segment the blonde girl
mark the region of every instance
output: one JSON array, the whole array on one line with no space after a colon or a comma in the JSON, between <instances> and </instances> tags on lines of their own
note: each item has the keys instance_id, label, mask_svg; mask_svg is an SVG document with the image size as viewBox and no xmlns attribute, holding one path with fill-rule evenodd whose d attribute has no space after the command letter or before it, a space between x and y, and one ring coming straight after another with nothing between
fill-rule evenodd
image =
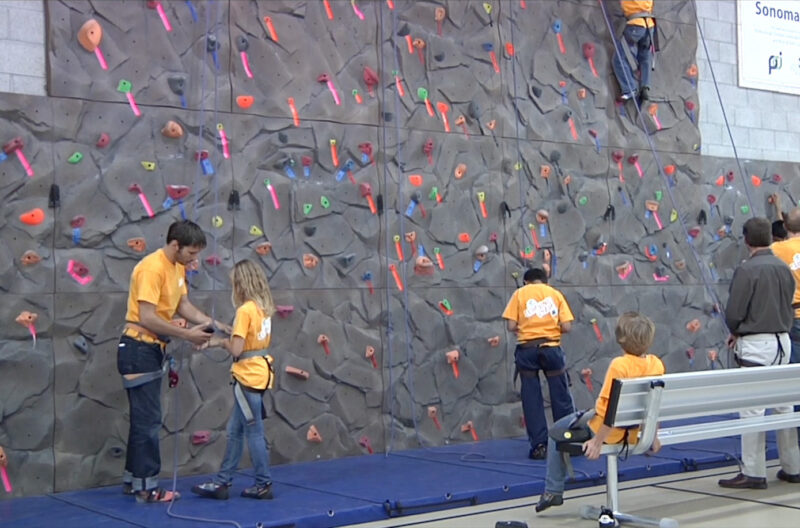
<instances>
[{"instance_id":1,"label":"blonde girl","mask_svg":"<svg viewBox=\"0 0 800 528\"><path fill-rule=\"evenodd\" d=\"M265 416L262 398L265 390L273 387L272 357L265 352L271 343L271 317L275 310L273 299L263 267L249 260L243 260L236 263L231 273L232 291L231 300L237 310L230 339L215 337L210 340L209 345L225 348L233 357L232 372L234 383L235 404L227 426L228 443L219 473L213 480L193 487L191 491L203 497L223 500L228 499L233 477L242 456L244 441L246 437L255 475L255 484L241 491L243 497L258 499L273 499L269 461L269 451L264 434L263 420Z\"/></svg>"}]
</instances>

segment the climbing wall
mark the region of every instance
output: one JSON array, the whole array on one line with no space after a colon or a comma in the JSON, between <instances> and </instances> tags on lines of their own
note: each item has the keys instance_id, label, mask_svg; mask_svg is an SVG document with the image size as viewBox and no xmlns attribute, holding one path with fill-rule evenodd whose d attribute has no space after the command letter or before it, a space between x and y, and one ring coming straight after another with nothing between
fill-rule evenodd
<instances>
[{"instance_id":1,"label":"climbing wall","mask_svg":"<svg viewBox=\"0 0 800 528\"><path fill-rule=\"evenodd\" d=\"M232 318L227 273L238 259L253 258L266 267L279 310L273 325L277 385L266 397L273 464L523 435L521 409L512 379L514 341L499 316L527 266L548 264L578 321L564 341L577 406L591 406L610 358L619 353L613 338L615 319L625 309L641 310L658 322L655 350L671 371L718 368L728 360L721 347L726 336L716 308L742 252L741 222L767 210L766 196L777 191L794 204L799 196L797 166L702 158L697 124L695 12L688 0L657 1L661 45L651 102L639 120L634 104L618 105L610 64L613 48L602 7L595 0L452 2L380 0L90 2L62 0L47 2L49 98L0 94L0 129L7 156L1 163L0 282L3 298L0 338L0 442L9 454L15 496L117 483L123 470L128 407L116 369L116 343L122 326L130 271L143 255L161 246L169 223L183 216L203 225L210 242L188 279L194 304L224 320ZM184 474L216 471L225 446L224 427L232 405L227 356L221 351L196 352L180 342L172 346L182 381L164 395L163 469ZM616 1L608 4L610 22L617 29L622 21Z\"/></svg>"}]
</instances>

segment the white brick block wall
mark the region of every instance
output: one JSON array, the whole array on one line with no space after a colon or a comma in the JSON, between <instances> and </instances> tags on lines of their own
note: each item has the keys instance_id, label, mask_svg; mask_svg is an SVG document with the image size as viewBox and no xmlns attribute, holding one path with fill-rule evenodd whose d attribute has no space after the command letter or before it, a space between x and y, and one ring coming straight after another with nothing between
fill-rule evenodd
<instances>
[{"instance_id":1,"label":"white brick block wall","mask_svg":"<svg viewBox=\"0 0 800 528\"><path fill-rule=\"evenodd\" d=\"M800 110L800 96L791 95L738 87L738 66L736 16L736 0L702 0L696 2L699 23L706 41L707 56L698 32L697 64L699 69L698 94L700 105L700 127L703 154L721 157L733 157L734 153L715 86L711 74L711 67L714 72L738 154L742 159L758 159L780 161L800 161L800 120L794 119L793 115Z\"/></svg>"},{"instance_id":2,"label":"white brick block wall","mask_svg":"<svg viewBox=\"0 0 800 528\"><path fill-rule=\"evenodd\" d=\"M42 0L3 0L0 4L0 60L0 91L36 95L46 95L44 5Z\"/></svg>"}]
</instances>

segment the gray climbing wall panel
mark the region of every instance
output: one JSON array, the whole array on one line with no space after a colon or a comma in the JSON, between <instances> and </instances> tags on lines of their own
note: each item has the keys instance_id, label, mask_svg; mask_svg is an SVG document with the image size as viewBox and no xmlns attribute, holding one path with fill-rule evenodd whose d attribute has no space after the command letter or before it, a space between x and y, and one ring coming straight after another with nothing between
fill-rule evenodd
<instances>
[{"instance_id":1,"label":"gray climbing wall panel","mask_svg":"<svg viewBox=\"0 0 800 528\"><path fill-rule=\"evenodd\" d=\"M733 161L701 157L694 78L688 74L697 44L691 1L657 1L662 43L652 105L646 106L643 125L632 118L633 104L615 105L616 84L609 69L614 47L596 1L493 2L490 15L479 2L331 1L332 21L321 1L163 1L171 32L143 2L63 1L48 1L49 98L0 95L2 143L20 136L35 175L29 179L14 152L0 164L0 184L4 198L0 220L0 289L4 294L0 340L0 443L9 453L16 496L119 482L124 459L127 404L116 370L115 347L123 321L129 273L143 254L161 246L168 225L184 213L205 228L211 240L190 283L195 304L223 319L232 318L227 273L237 259L254 258L266 267L278 306L292 307L275 316L273 346L279 379L266 399L273 464L474 440L462 426L471 421L478 439L523 435L518 394L512 383L514 342L499 317L525 266L543 263L549 250L555 285L564 291L579 323L564 341L577 405L591 406L610 358L619 352L612 339L616 316L628 309L641 310L658 323L655 351L672 371L711 368L707 352L721 349L726 334L713 309L742 253L738 235L750 211L764 214L767 194L782 190L789 201L800 195L796 165L746 163L743 174ZM224 426L232 404L224 352L197 353L179 343L171 348L181 367L181 384L164 393L163 470L172 469L172 440L178 440L181 474L216 471L224 449ZM104 28L100 45L108 70L75 39L80 27L92 17ZM168 184L191 187L182 203L165 204ZM24 310L37 313L35 346L28 328L13 321ZM46 213L40 225L24 225L19 216L38 207ZM130 81L140 118L118 87L121 79ZM169 139L160 132L169 120L182 126L183 136ZM225 159L216 124L224 125L231 156ZM372 214L361 184L368 183L380 214ZM60 206L47 208L52 183L60 188ZM209 442L193 446L192 434L210 430ZM445 354L459 350L458 379ZM595 76L582 48L593 43ZM560 19L564 54L551 25ZM609 2L614 25L621 23L616 2ZM435 8L447 9L438 34ZM240 50L245 48L253 79L248 78ZM287 366L307 372L307 379L286 373ZM42 258L36 264L21 257L32 250ZM207 35L218 41L216 66ZM239 194L239 206L227 207L232 190ZM311 425L323 442L306 441ZM303 265L306 254L319 260L314 268ZM194 157L207 150L206 170ZM418 89L427 90L432 116ZM299 114L296 126L288 98ZM659 210L647 213L647 199ZM148 217L145 198L156 214Z\"/></svg>"}]
</instances>

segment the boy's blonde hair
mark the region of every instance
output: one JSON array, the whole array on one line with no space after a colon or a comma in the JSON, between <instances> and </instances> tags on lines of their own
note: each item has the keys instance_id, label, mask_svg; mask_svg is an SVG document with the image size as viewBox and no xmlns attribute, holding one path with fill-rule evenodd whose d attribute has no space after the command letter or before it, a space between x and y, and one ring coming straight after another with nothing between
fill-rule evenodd
<instances>
[{"instance_id":1,"label":"boy's blonde hair","mask_svg":"<svg viewBox=\"0 0 800 528\"><path fill-rule=\"evenodd\" d=\"M637 312L627 312L619 317L615 330L615 334L617 342L625 352L637 356L641 356L647 353L654 339L655 331L655 325L651 319Z\"/></svg>"},{"instance_id":2,"label":"boy's blonde hair","mask_svg":"<svg viewBox=\"0 0 800 528\"><path fill-rule=\"evenodd\" d=\"M250 299L265 313L266 317L271 317L275 311L275 306L272 297L267 278L262 266L256 264L252 261L247 259L237 262L234 266L232 274L232 292L231 299L234 306L239 307Z\"/></svg>"}]
</instances>

